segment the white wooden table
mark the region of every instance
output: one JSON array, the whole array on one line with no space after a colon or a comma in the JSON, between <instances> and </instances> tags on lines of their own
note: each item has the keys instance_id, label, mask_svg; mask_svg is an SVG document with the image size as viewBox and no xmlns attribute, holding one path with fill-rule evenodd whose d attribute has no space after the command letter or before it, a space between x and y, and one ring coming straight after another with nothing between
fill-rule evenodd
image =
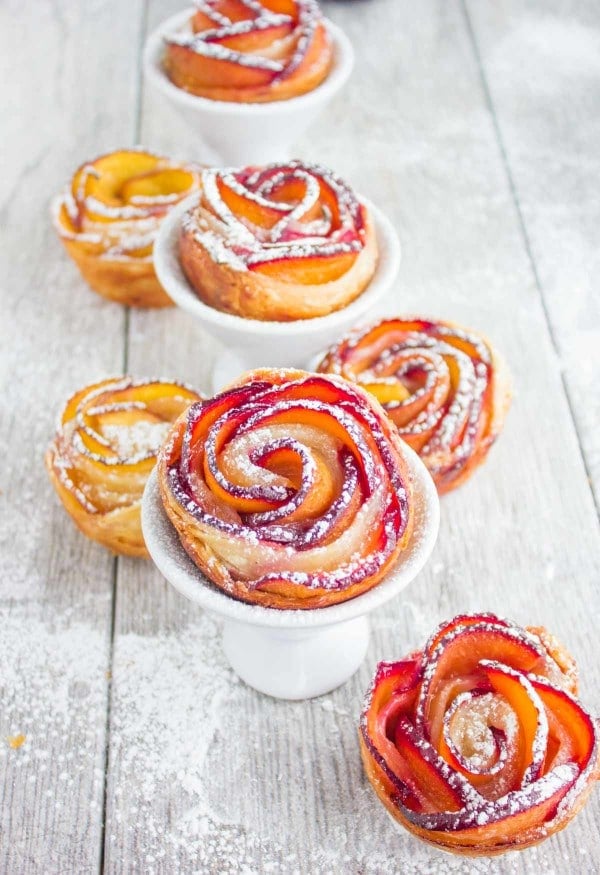
<instances>
[{"instance_id":1,"label":"white wooden table","mask_svg":"<svg viewBox=\"0 0 600 875\"><path fill-rule=\"evenodd\" d=\"M173 592L148 562L116 559L75 531L48 484L41 460L61 405L75 387L121 371L183 378L205 389L216 346L179 312L129 312L90 293L61 249L49 220L49 202L81 161L117 147L141 142L164 153L195 158L194 140L173 111L143 86L139 55L147 31L182 5L178 0L4 2L0 8L3 172L0 178L2 219L0 563L0 872L5 873L340 873L597 873L600 869L600 791L570 828L538 848L494 861L470 861L439 854L394 828L363 777L355 734L362 697L378 660L397 657L423 643L433 625L461 610L491 609L523 623L545 623L569 645L581 665L583 700L600 713L599 540L594 498L600 488L599 298L600 238L600 7L596 0L353 0L323 3L328 15L345 28L355 45L358 63L349 86L298 149L298 155L331 164L394 219L404 248L403 266L389 310L434 314L483 329L505 353L513 370L517 393L505 432L486 465L469 484L443 499L441 534L432 561L403 597L373 617L372 643L364 666L350 682L327 697L295 704L269 700L236 681L223 660L216 625Z\"/></svg>"}]
</instances>

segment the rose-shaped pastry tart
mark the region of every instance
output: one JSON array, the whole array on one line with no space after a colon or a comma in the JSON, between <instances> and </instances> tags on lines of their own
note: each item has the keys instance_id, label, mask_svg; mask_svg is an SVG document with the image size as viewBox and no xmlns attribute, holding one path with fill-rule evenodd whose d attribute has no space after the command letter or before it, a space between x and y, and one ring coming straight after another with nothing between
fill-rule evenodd
<instances>
[{"instance_id":1,"label":"rose-shaped pastry tart","mask_svg":"<svg viewBox=\"0 0 600 875\"><path fill-rule=\"evenodd\" d=\"M459 616L438 628L423 650L395 663L380 663L361 719L360 736L363 763L372 786L392 816L415 835L445 850L473 855L496 854L533 845L566 826L584 803L599 775L599 722L590 716L576 699L577 685L575 665L568 652L542 628L524 629L490 614Z\"/></svg>"},{"instance_id":2,"label":"rose-shaped pastry tart","mask_svg":"<svg viewBox=\"0 0 600 875\"><path fill-rule=\"evenodd\" d=\"M252 103L286 100L313 90L326 78L332 63L331 43L316 0L196 0L197 11L183 30L167 37L163 65L168 76L175 85L195 95L221 101Z\"/></svg>"},{"instance_id":3,"label":"rose-shaped pastry tart","mask_svg":"<svg viewBox=\"0 0 600 875\"><path fill-rule=\"evenodd\" d=\"M181 265L189 281L203 302L219 310L251 319L285 321L322 316L346 306L366 288L375 271L377 260L377 239L369 212L343 180L324 168L295 161L286 164L236 170L205 170L202 175L202 191L198 205L187 213L183 220L179 246Z\"/></svg>"},{"instance_id":4,"label":"rose-shaped pastry tart","mask_svg":"<svg viewBox=\"0 0 600 875\"><path fill-rule=\"evenodd\" d=\"M120 150L83 164L74 175L70 186L54 203L55 225L63 243L90 287L106 298L131 306L152 307L171 306L172 302L157 280L152 261L153 243L161 222L171 207L199 188L200 168L191 164L185 165L139 150Z\"/></svg>"},{"instance_id":5,"label":"rose-shaped pastry tart","mask_svg":"<svg viewBox=\"0 0 600 875\"><path fill-rule=\"evenodd\" d=\"M411 489L402 443L379 405L363 391L341 380L300 371L271 369L250 372L213 399L194 405L174 426L162 449L157 470L163 504L185 550L205 576L234 598L274 608L309 609L344 602L375 586L392 566L410 537L413 519Z\"/></svg>"},{"instance_id":6,"label":"rose-shaped pastry tart","mask_svg":"<svg viewBox=\"0 0 600 875\"><path fill-rule=\"evenodd\" d=\"M320 372L337 374L360 384L377 398L396 425L402 438L418 452L431 474L441 494L463 483L485 459L490 448L501 431L511 398L510 379L504 362L483 336L450 323L420 319L386 319L366 328L357 329L330 349L318 368Z\"/></svg>"},{"instance_id":7,"label":"rose-shaped pastry tart","mask_svg":"<svg viewBox=\"0 0 600 875\"><path fill-rule=\"evenodd\" d=\"M147 479L155 464L159 448L172 423L192 403L199 400L201 396L190 388L178 383L159 380L134 380L131 376L106 380L84 388L70 398L63 412L56 435L46 454L45 461L50 478L66 509L82 532L117 553L147 557L141 530L140 515L141 498Z\"/></svg>"}]
</instances>

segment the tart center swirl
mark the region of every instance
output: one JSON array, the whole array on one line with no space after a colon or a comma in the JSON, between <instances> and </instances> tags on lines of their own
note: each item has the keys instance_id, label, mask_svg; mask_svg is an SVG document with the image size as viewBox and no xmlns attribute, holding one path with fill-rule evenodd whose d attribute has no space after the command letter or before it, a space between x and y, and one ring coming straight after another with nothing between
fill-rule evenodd
<instances>
[{"instance_id":1,"label":"tart center swirl","mask_svg":"<svg viewBox=\"0 0 600 875\"><path fill-rule=\"evenodd\" d=\"M463 615L437 629L423 651L399 663L380 663L361 721L363 757L370 778L389 810L422 838L453 850L475 849L481 853L493 853L538 842L548 831L564 825L590 788L598 772L598 725L575 699L574 663L556 658L550 637L533 633L490 615Z\"/></svg>"},{"instance_id":2,"label":"tart center swirl","mask_svg":"<svg viewBox=\"0 0 600 875\"><path fill-rule=\"evenodd\" d=\"M185 165L139 150L122 150L101 157L80 167L58 204L56 220L62 235L93 248L105 259L151 261L153 243L161 223L169 209L199 187L200 169L192 164Z\"/></svg>"},{"instance_id":3,"label":"tart center swirl","mask_svg":"<svg viewBox=\"0 0 600 875\"><path fill-rule=\"evenodd\" d=\"M202 191L197 203L183 218L178 244L181 266L190 284L203 302L217 309L247 318L271 321L287 321L324 316L349 304L367 288L377 268L378 246L376 226L369 210L340 177L326 168L294 160L287 164L221 170L207 169L202 173Z\"/></svg>"},{"instance_id":4,"label":"tart center swirl","mask_svg":"<svg viewBox=\"0 0 600 875\"><path fill-rule=\"evenodd\" d=\"M263 169L247 168L237 171L206 170L203 174L203 193L204 207L198 222L192 213L188 221L200 243L215 254L216 261L223 257L223 249L228 250L230 265L238 269L276 275L279 280L308 283L324 283L337 279L349 269L366 242L363 210L355 195L342 180L323 168L292 162L287 165L272 165Z\"/></svg>"},{"instance_id":5,"label":"tart center swirl","mask_svg":"<svg viewBox=\"0 0 600 875\"><path fill-rule=\"evenodd\" d=\"M218 569L216 582L237 597L281 607L313 607L329 595L350 597L368 586L384 572L401 547L408 530L409 487L404 468L384 422L359 390L327 378L305 375L275 385L258 380L234 388L191 408L185 422L179 421L162 453L160 465L165 505L193 559L210 557L209 570Z\"/></svg>"},{"instance_id":6,"label":"tart center swirl","mask_svg":"<svg viewBox=\"0 0 600 875\"><path fill-rule=\"evenodd\" d=\"M157 460L157 454L172 424L183 411L201 396L189 387L172 381L123 378L108 379L82 389L70 398L63 411L57 433L46 454L46 466L51 479L64 505L78 526L85 534L117 552L142 556L147 555L140 524L140 502L147 479Z\"/></svg>"}]
</instances>

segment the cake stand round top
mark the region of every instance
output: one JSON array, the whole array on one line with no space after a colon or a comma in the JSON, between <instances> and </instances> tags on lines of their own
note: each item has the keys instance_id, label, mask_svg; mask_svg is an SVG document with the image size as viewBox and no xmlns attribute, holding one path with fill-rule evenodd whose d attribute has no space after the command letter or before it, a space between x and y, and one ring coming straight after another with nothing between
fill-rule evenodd
<instances>
[{"instance_id":1,"label":"cake stand round top","mask_svg":"<svg viewBox=\"0 0 600 875\"><path fill-rule=\"evenodd\" d=\"M409 468L413 489L414 527L408 543L395 564L383 581L368 591L350 600L331 606L306 610L283 610L248 604L232 598L209 581L192 562L181 544L176 530L168 518L161 500L156 469L150 474L142 501L142 528L147 548L153 561L165 577L182 595L209 611L227 619L256 626L286 629L308 629L342 623L371 612L399 594L420 572L432 552L439 530L439 498L431 476L415 452L405 445L404 452Z\"/></svg>"}]
</instances>

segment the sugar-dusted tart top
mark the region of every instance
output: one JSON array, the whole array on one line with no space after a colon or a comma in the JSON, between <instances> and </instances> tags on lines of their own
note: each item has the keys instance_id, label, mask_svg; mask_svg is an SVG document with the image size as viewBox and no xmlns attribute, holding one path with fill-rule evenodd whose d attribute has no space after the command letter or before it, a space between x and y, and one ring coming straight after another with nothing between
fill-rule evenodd
<instances>
[{"instance_id":1,"label":"sugar-dusted tart top","mask_svg":"<svg viewBox=\"0 0 600 875\"><path fill-rule=\"evenodd\" d=\"M255 103L285 100L310 92L324 81L332 65L333 49L317 0L196 0L196 12L182 29L167 35L163 65L166 73L175 85L195 95L219 101Z\"/></svg>"},{"instance_id":2,"label":"sugar-dusted tart top","mask_svg":"<svg viewBox=\"0 0 600 875\"><path fill-rule=\"evenodd\" d=\"M441 494L462 484L485 459L489 450L502 430L511 399L510 377L503 359L488 340L478 332L464 328L452 322L415 317L407 318L387 318L369 326L356 328L332 346L318 366L320 372L337 374L360 384L379 400L397 427L401 437L418 453L432 475Z\"/></svg>"},{"instance_id":3,"label":"sugar-dusted tart top","mask_svg":"<svg viewBox=\"0 0 600 875\"><path fill-rule=\"evenodd\" d=\"M147 556L141 529L140 513L141 499L149 475L156 463L158 453L172 423L192 403L198 401L201 396L191 388L175 381L116 376L79 389L67 402L61 415L57 431L45 457L48 474L64 506L78 527L89 537L118 553L136 556Z\"/></svg>"},{"instance_id":4,"label":"sugar-dusted tart top","mask_svg":"<svg viewBox=\"0 0 600 875\"><path fill-rule=\"evenodd\" d=\"M343 602L375 586L383 578L403 550L412 531L414 517L411 484L402 444L378 404L361 390L339 379L290 370L263 369L244 374L237 383L213 398L195 405L175 423L161 453L158 470L163 503L185 549L205 576L235 599L277 608L308 609Z\"/></svg>"},{"instance_id":5,"label":"sugar-dusted tart top","mask_svg":"<svg viewBox=\"0 0 600 875\"><path fill-rule=\"evenodd\" d=\"M215 308L248 318L279 321L322 316L347 305L364 290L373 276L377 263L377 239L370 211L343 179L325 167L296 160L290 162L237 169L206 169L202 175L202 189L197 206L191 208L183 220L179 249L182 266L187 277L201 299Z\"/></svg>"},{"instance_id":6,"label":"sugar-dusted tart top","mask_svg":"<svg viewBox=\"0 0 600 875\"><path fill-rule=\"evenodd\" d=\"M599 776L599 722L578 702L576 666L571 656L557 640L541 627L522 628L492 614L460 615L437 628L423 649L395 662L380 662L361 717L360 736L363 760L369 781L392 816L417 836L446 850L474 855L490 855L534 845L564 827L581 808Z\"/></svg>"}]
</instances>

